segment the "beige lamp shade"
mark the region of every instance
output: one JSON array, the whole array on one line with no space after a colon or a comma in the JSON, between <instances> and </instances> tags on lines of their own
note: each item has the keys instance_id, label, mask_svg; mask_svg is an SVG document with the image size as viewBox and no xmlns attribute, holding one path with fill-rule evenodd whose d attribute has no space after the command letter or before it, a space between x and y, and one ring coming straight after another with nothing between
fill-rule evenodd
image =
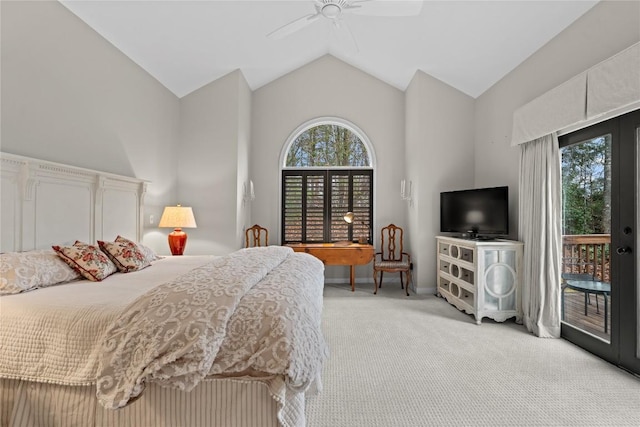
<instances>
[{"instance_id":1,"label":"beige lamp shade","mask_svg":"<svg viewBox=\"0 0 640 427\"><path fill-rule=\"evenodd\" d=\"M169 206L165 207L158 226L162 228L197 228L195 218L191 207L184 207L180 205L175 206Z\"/></svg>"},{"instance_id":2,"label":"beige lamp shade","mask_svg":"<svg viewBox=\"0 0 640 427\"><path fill-rule=\"evenodd\" d=\"M172 255L182 255L186 246L187 238L187 234L181 228L195 228L197 227L192 209L191 207L183 207L180 205L175 206L169 206L165 207L158 226L165 228L175 228L168 236L168 241Z\"/></svg>"}]
</instances>

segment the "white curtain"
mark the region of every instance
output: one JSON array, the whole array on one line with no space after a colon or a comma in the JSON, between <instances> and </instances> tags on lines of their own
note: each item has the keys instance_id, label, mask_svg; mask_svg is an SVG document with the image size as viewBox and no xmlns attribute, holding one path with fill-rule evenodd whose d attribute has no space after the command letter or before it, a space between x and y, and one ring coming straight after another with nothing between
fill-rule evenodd
<instances>
[{"instance_id":1,"label":"white curtain","mask_svg":"<svg viewBox=\"0 0 640 427\"><path fill-rule=\"evenodd\" d=\"M561 179L559 150L557 137L554 133L521 145L519 192L519 239L524 242L523 284L522 293L523 321L528 330L540 337L560 337L561 310L560 303L561 250L562 246L561 225L562 208L561 203Z\"/></svg>"}]
</instances>

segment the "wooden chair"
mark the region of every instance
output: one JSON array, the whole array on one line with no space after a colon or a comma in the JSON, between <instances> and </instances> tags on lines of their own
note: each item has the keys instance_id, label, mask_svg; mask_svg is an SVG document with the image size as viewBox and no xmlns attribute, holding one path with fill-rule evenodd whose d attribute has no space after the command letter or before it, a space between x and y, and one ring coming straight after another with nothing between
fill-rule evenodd
<instances>
[{"instance_id":1,"label":"wooden chair","mask_svg":"<svg viewBox=\"0 0 640 427\"><path fill-rule=\"evenodd\" d=\"M403 272L406 277L406 295L409 296L409 284L411 280L411 260L410 255L403 250L403 229L393 224L391 224L381 229L381 251L375 253L373 268L373 273L375 285L375 289L374 294L377 294L378 287L382 287L383 272L400 272L401 288L405 288L403 280ZM379 285L377 276L380 272L380 280Z\"/></svg>"},{"instance_id":2,"label":"wooden chair","mask_svg":"<svg viewBox=\"0 0 640 427\"><path fill-rule=\"evenodd\" d=\"M251 227L246 229L245 234L245 247L248 248L249 247L266 246L268 245L268 230L256 224Z\"/></svg>"}]
</instances>

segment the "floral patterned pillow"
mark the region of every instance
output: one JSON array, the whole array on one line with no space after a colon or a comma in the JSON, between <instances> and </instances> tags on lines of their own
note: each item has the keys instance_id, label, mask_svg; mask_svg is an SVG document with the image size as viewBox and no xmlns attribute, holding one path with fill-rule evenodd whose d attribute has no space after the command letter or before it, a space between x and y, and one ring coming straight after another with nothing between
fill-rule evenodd
<instances>
[{"instance_id":1,"label":"floral patterned pillow","mask_svg":"<svg viewBox=\"0 0 640 427\"><path fill-rule=\"evenodd\" d=\"M136 243L125 239L126 240L112 242L98 241L98 245L103 252L106 253L116 266L119 271L125 273L140 270L150 265L150 263L145 256Z\"/></svg>"},{"instance_id":2,"label":"floral patterned pillow","mask_svg":"<svg viewBox=\"0 0 640 427\"><path fill-rule=\"evenodd\" d=\"M52 246L60 258L84 277L89 280L94 281L100 281L117 271L117 269L113 262L100 250L98 246L85 244L77 242L72 246Z\"/></svg>"},{"instance_id":3,"label":"floral patterned pillow","mask_svg":"<svg viewBox=\"0 0 640 427\"><path fill-rule=\"evenodd\" d=\"M137 243L130 240L119 235L115 240L117 242L129 242L133 244L137 245L138 249L143 253L148 262L152 262L163 258L155 253L152 249L146 246L141 243Z\"/></svg>"},{"instance_id":4,"label":"floral patterned pillow","mask_svg":"<svg viewBox=\"0 0 640 427\"><path fill-rule=\"evenodd\" d=\"M16 294L25 291L54 285L79 279L82 277L75 270L71 268L57 256L55 251L48 249L46 250L36 250L24 252L12 252L0 254L0 295Z\"/></svg>"}]
</instances>

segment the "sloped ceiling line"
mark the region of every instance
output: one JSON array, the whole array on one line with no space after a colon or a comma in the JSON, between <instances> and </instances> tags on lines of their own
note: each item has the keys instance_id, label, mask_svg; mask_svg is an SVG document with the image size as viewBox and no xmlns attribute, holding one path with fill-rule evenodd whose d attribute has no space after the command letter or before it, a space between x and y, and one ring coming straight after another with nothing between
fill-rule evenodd
<instances>
[{"instance_id":1,"label":"sloped ceiling line","mask_svg":"<svg viewBox=\"0 0 640 427\"><path fill-rule=\"evenodd\" d=\"M236 69L241 69L252 91L328 53L404 91L416 70L420 70L475 98L481 94L595 5L599 1L425 1L419 15L406 17L347 15L344 19L357 40L359 51L354 55L335 37L329 20L318 21L280 40L269 39L266 35L288 22L315 11L312 0L284 1L256 0L204 0L200 1L58 0L66 7L180 98ZM394 0L405 2L417 0Z\"/></svg>"}]
</instances>

